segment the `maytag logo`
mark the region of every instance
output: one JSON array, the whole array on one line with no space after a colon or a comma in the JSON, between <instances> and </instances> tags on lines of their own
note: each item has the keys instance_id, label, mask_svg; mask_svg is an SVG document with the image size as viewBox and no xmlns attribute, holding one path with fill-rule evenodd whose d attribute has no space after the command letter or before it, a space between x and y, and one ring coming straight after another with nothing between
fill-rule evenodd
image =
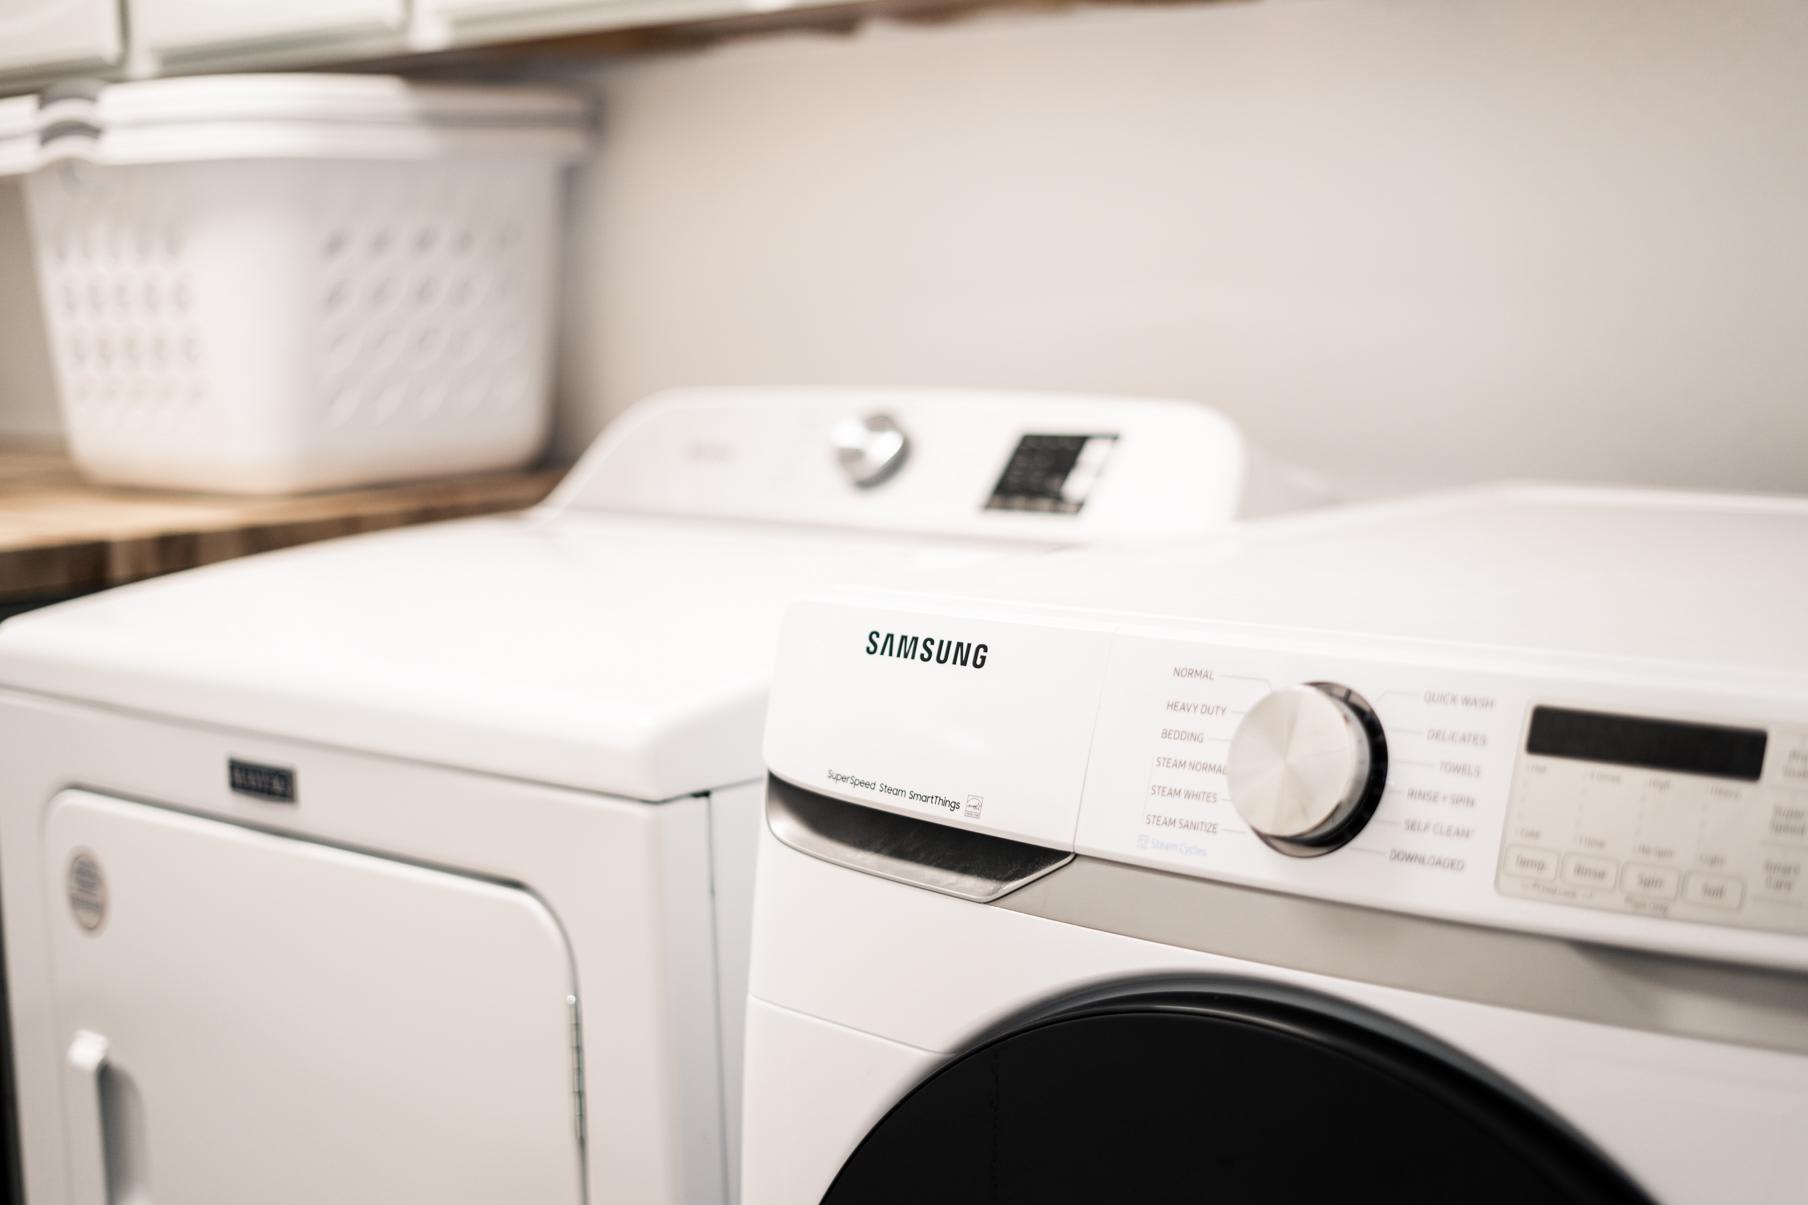
<instances>
[{"instance_id":1,"label":"maytag logo","mask_svg":"<svg viewBox=\"0 0 1808 1205\"><path fill-rule=\"evenodd\" d=\"M292 803L296 801L296 775L293 769L229 759L229 788L235 793L273 802Z\"/></svg>"},{"instance_id":2,"label":"maytag logo","mask_svg":"<svg viewBox=\"0 0 1808 1205\"><path fill-rule=\"evenodd\" d=\"M868 632L865 649L867 655L981 669L985 666L989 650L987 644L948 640L934 637L901 634L874 630Z\"/></svg>"}]
</instances>

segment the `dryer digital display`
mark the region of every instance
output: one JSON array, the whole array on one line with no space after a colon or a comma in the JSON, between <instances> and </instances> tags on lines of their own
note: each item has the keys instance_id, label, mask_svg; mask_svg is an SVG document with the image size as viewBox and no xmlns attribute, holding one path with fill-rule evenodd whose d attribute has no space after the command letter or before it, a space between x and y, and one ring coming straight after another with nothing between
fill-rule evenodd
<instances>
[{"instance_id":1,"label":"dryer digital display","mask_svg":"<svg viewBox=\"0 0 1808 1205\"><path fill-rule=\"evenodd\" d=\"M1072 514L1080 512L1119 438L1116 434L1026 434L1019 440L985 506L989 510L1022 510Z\"/></svg>"}]
</instances>

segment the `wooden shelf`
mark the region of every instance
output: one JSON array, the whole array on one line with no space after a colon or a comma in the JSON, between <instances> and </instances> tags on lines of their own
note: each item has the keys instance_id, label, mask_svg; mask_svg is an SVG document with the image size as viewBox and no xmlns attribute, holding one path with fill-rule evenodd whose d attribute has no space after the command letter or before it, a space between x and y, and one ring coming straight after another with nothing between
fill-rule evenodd
<instances>
[{"instance_id":1,"label":"wooden shelf","mask_svg":"<svg viewBox=\"0 0 1808 1205\"><path fill-rule=\"evenodd\" d=\"M563 474L563 469L535 469L290 497L235 497L115 488L85 482L61 453L0 449L0 605L47 601L248 554L359 532L526 507L542 500Z\"/></svg>"}]
</instances>

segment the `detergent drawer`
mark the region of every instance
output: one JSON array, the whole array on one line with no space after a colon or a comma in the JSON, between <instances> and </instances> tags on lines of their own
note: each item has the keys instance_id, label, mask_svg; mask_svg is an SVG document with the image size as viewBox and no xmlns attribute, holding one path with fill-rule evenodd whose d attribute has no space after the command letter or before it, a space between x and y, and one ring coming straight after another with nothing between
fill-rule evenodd
<instances>
[{"instance_id":1,"label":"detergent drawer","mask_svg":"<svg viewBox=\"0 0 1808 1205\"><path fill-rule=\"evenodd\" d=\"M72 789L53 799L46 823L57 1032L65 1050L63 1086L74 1184L106 1200L291 1203L581 1201L581 1078L570 954L557 923L532 895L509 886Z\"/></svg>"}]
</instances>

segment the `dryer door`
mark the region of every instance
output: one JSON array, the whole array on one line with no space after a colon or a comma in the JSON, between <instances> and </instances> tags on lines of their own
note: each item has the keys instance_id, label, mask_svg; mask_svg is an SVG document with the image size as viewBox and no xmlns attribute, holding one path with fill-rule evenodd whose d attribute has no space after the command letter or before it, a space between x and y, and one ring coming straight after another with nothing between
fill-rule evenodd
<instances>
[{"instance_id":1,"label":"dryer door","mask_svg":"<svg viewBox=\"0 0 1808 1205\"><path fill-rule=\"evenodd\" d=\"M582 1200L582 1151L575 1120L572 962L560 929L542 904L519 889L78 791L54 799L45 832L54 878L55 1007L66 1050L65 1108L72 1178L83 1201L305 1204Z\"/></svg>"},{"instance_id":2,"label":"dryer door","mask_svg":"<svg viewBox=\"0 0 1808 1205\"><path fill-rule=\"evenodd\" d=\"M1151 1202L1259 1202L1352 1201L1501 1203L1646 1202L1646 1198L1596 1152L1478 1068L1464 1068L1402 1031L1390 1034L1328 1009L1253 993L1201 991L1127 998L1059 1012L985 1044L940 1069L895 1107L854 1151L823 1200L828 1205Z\"/></svg>"}]
</instances>

